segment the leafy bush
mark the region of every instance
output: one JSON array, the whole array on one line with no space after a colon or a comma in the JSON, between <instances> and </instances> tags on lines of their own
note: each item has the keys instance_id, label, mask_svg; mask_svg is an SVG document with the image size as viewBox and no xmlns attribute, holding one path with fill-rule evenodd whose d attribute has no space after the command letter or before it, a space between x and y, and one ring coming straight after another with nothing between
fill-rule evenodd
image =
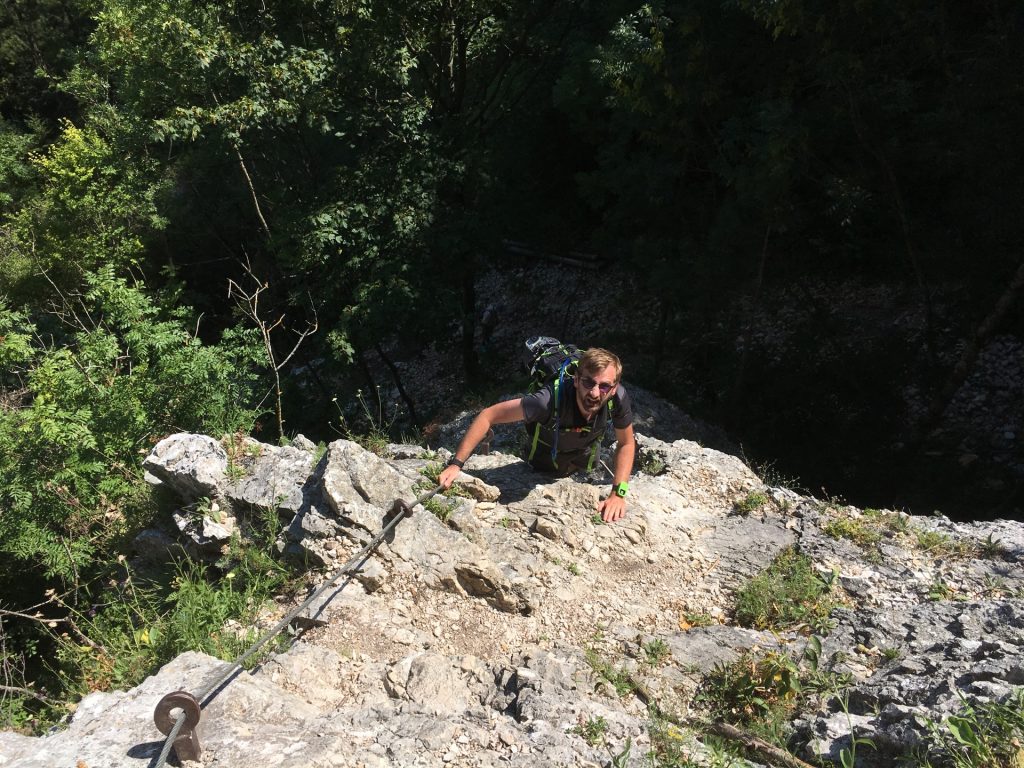
<instances>
[{"instance_id":1,"label":"leafy bush","mask_svg":"<svg viewBox=\"0 0 1024 768\"><path fill-rule=\"evenodd\" d=\"M251 337L228 330L217 345L204 345L194 335L184 310L160 311L137 283L132 285L106 268L85 276L81 293L61 293L53 311L31 317L0 300L0 484L0 588L14 606L42 606L41 618L1 627L7 638L5 668L29 668L37 675L40 661L56 656L60 674L55 686L67 694L122 683L162 654L159 637L175 637L164 617L170 588L151 582L114 586L124 579L123 554L130 536L153 520L155 506L141 474L141 461L159 437L174 431L230 432L253 424L253 363L260 357ZM180 580L182 605L202 594L196 574ZM5 721L23 720L14 701L0 701Z\"/></svg>"},{"instance_id":2,"label":"leafy bush","mask_svg":"<svg viewBox=\"0 0 1024 768\"><path fill-rule=\"evenodd\" d=\"M785 748L789 729L788 723L792 716L809 697L820 694L836 694L848 687L851 681L850 675L838 675L820 668L821 644L819 638L811 636L800 663L782 652L772 651L759 656L748 653L730 664L720 663L704 679L695 700L706 709L709 719L741 724L779 746Z\"/></svg>"},{"instance_id":3,"label":"leafy bush","mask_svg":"<svg viewBox=\"0 0 1024 768\"><path fill-rule=\"evenodd\" d=\"M73 580L101 552L117 551L115 542L148 516L139 463L152 444L167 431L231 430L250 425L255 414L243 405L251 399L252 380L246 370L255 355L247 337L228 334L219 346L206 346L193 337L181 320L164 318L138 288L104 270L87 278L87 292L67 307L61 318L72 326L58 328L45 340L25 316L0 305L0 359L8 364L3 384L7 400L16 399L0 412L0 476L4 477L0 500L7 512L0 519L0 551L6 555L4 569L39 568L45 576Z\"/></svg>"}]
</instances>

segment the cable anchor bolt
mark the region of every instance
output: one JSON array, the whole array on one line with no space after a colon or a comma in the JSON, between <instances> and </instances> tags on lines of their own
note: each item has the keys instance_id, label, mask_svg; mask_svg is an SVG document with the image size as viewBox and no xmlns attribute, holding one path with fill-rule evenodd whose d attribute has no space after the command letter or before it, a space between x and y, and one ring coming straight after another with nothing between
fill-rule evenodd
<instances>
[{"instance_id":1,"label":"cable anchor bolt","mask_svg":"<svg viewBox=\"0 0 1024 768\"><path fill-rule=\"evenodd\" d=\"M200 704L192 694L184 691L176 691L166 695L157 705L154 714L154 720L157 727L165 736L170 734L176 723L177 715L171 713L180 709L184 714L185 720L179 733L172 745L180 761L198 761L202 752L196 729L201 717Z\"/></svg>"}]
</instances>

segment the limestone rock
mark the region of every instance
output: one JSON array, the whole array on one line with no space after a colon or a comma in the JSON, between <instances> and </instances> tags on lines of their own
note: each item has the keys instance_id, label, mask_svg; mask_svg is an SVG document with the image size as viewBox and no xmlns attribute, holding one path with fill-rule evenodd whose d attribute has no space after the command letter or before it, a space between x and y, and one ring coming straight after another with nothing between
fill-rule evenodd
<instances>
[{"instance_id":1,"label":"limestone rock","mask_svg":"<svg viewBox=\"0 0 1024 768\"><path fill-rule=\"evenodd\" d=\"M227 453L218 441L211 437L194 434L176 434L163 439L155 446L144 462L145 470L180 495L186 503L202 497L214 498L227 479Z\"/></svg>"},{"instance_id":2,"label":"limestone rock","mask_svg":"<svg viewBox=\"0 0 1024 768\"><path fill-rule=\"evenodd\" d=\"M491 454L473 456L458 481L474 499L437 498L397 524L360 568L323 594L294 624L299 640L251 672L240 673L208 705L200 728L206 768L269 763L288 767L423 766L550 768L565 766L646 765L653 731L644 700L616 694L607 677L628 674L667 710L686 715L706 674L742 658L781 652L806 668L807 627L761 631L737 626L732 617L738 591L788 547L797 547L843 606L833 611L817 662L819 671L850 680L844 712L835 696L821 695L793 723L806 761L820 754L836 759L849 742L851 724L877 748L857 752L860 768L881 768L929 738L924 719L940 720L963 706L1002 700L1024 684L1024 524L1012 521L960 524L938 516L919 518L842 508L764 484L738 459L689 441L638 436L650 462L632 478L625 519L607 526L595 514L610 485L604 471L562 479L545 478L500 445L518 435L499 429ZM148 471L189 505L201 496L224 503L223 516L181 511L178 540L156 531L139 537L139 549L157 559L178 548L216 552L233 530L246 535L246 509L255 505L278 511L285 526L278 548L324 571L310 578L311 585L349 562L381 531L394 498L411 501L427 460L419 447L395 446L385 459L347 441L335 441L315 467L310 446L283 449L244 441L233 445L230 463L221 443L199 435L177 435L160 442L146 463ZM199 654L184 654L132 691L94 694L84 699L66 729L36 739L0 732L0 768L60 765L121 766L152 759L162 742L151 721L156 700L173 689L200 690L224 665ZM695 764L710 764L706 749L684 728L671 737ZM769 500L748 514L736 514L733 503L756 491ZM603 743L591 744L581 734L601 723Z\"/></svg>"}]
</instances>

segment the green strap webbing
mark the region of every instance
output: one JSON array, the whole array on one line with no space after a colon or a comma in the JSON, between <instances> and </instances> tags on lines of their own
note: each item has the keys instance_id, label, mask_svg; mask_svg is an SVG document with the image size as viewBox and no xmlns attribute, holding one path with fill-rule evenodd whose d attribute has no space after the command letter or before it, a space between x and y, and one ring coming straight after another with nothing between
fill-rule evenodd
<instances>
[{"instance_id":1,"label":"green strap webbing","mask_svg":"<svg viewBox=\"0 0 1024 768\"><path fill-rule=\"evenodd\" d=\"M529 455L528 453L527 461L532 461L533 457L534 457L539 440L541 428L541 424L538 422L535 426L534 434Z\"/></svg>"},{"instance_id":2,"label":"green strap webbing","mask_svg":"<svg viewBox=\"0 0 1024 768\"><path fill-rule=\"evenodd\" d=\"M553 390L554 412L555 418L551 454L552 465L557 469L557 460L556 462L558 437L560 425L560 389L561 381L566 369L567 364L563 364L558 377L554 382Z\"/></svg>"},{"instance_id":3,"label":"green strap webbing","mask_svg":"<svg viewBox=\"0 0 1024 768\"><path fill-rule=\"evenodd\" d=\"M601 441L601 437L598 437L594 442L587 468L588 472L592 471L599 451ZM608 399L607 403L609 418L610 419L614 408L612 399Z\"/></svg>"}]
</instances>

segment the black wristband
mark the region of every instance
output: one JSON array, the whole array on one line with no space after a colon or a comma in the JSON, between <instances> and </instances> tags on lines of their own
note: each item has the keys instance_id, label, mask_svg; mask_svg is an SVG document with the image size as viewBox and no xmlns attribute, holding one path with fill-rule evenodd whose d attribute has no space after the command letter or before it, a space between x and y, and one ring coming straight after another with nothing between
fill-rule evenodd
<instances>
[{"instance_id":1,"label":"black wristband","mask_svg":"<svg viewBox=\"0 0 1024 768\"><path fill-rule=\"evenodd\" d=\"M448 462L446 466L450 466L454 465L459 467L460 469L464 468L465 461L459 460L454 454Z\"/></svg>"}]
</instances>

